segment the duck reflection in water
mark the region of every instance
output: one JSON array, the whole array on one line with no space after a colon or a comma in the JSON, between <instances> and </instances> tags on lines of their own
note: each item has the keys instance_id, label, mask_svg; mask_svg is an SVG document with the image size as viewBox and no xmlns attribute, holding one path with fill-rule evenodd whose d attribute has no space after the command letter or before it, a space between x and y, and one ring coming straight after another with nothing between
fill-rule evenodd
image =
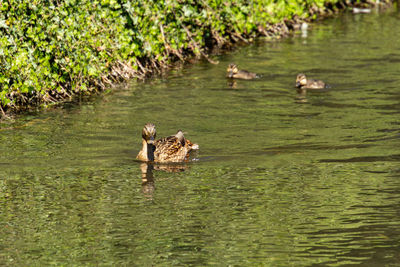
<instances>
[{"instance_id":1,"label":"duck reflection in water","mask_svg":"<svg viewBox=\"0 0 400 267\"><path fill-rule=\"evenodd\" d=\"M305 104L303 103L308 103L307 94L307 90L305 89L298 88L297 90L297 94L295 98L295 102L298 103Z\"/></svg>"},{"instance_id":2,"label":"duck reflection in water","mask_svg":"<svg viewBox=\"0 0 400 267\"><path fill-rule=\"evenodd\" d=\"M146 163L142 163L140 164L142 183L142 191L145 196L151 199L152 199L153 193L155 189L154 179L153 172L154 166L151 164Z\"/></svg>"},{"instance_id":3,"label":"duck reflection in water","mask_svg":"<svg viewBox=\"0 0 400 267\"><path fill-rule=\"evenodd\" d=\"M228 85L229 87L234 89L237 88L237 81L232 79L228 80Z\"/></svg>"},{"instance_id":4,"label":"duck reflection in water","mask_svg":"<svg viewBox=\"0 0 400 267\"><path fill-rule=\"evenodd\" d=\"M142 184L142 191L144 195L144 196L151 200L152 200L154 191L155 191L155 184L153 171L156 170L156 171L173 172L181 172L185 171L188 167L185 163L163 164L145 163L141 163L140 165Z\"/></svg>"}]
</instances>

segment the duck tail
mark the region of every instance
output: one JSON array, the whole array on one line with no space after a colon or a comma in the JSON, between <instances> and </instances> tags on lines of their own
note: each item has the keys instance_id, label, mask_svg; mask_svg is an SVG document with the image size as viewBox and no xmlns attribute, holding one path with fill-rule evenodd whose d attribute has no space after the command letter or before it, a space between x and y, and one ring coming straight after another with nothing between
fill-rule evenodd
<instances>
[{"instance_id":1,"label":"duck tail","mask_svg":"<svg viewBox=\"0 0 400 267\"><path fill-rule=\"evenodd\" d=\"M182 145L183 147L185 144L185 139L184 134L181 130L177 130L179 131L175 134L175 136Z\"/></svg>"}]
</instances>

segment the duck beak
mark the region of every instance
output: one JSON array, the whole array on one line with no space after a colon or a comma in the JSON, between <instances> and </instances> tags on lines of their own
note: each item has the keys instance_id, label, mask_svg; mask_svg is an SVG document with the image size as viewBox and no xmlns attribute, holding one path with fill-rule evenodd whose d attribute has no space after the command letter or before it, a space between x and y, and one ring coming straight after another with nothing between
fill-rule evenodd
<instances>
[{"instance_id":1,"label":"duck beak","mask_svg":"<svg viewBox=\"0 0 400 267\"><path fill-rule=\"evenodd\" d=\"M232 78L233 76L233 72L231 71L229 71L227 75L228 78Z\"/></svg>"},{"instance_id":2,"label":"duck beak","mask_svg":"<svg viewBox=\"0 0 400 267\"><path fill-rule=\"evenodd\" d=\"M296 82L296 87L300 87L301 83L300 85L300 82Z\"/></svg>"},{"instance_id":3,"label":"duck beak","mask_svg":"<svg viewBox=\"0 0 400 267\"><path fill-rule=\"evenodd\" d=\"M147 139L147 144L154 144L154 138L152 135L148 141Z\"/></svg>"}]
</instances>

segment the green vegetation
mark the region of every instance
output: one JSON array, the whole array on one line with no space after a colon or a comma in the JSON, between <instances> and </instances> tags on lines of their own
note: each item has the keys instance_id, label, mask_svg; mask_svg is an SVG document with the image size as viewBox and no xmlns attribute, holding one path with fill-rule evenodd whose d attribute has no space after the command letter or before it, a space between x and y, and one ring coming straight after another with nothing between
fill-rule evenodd
<instances>
[{"instance_id":1,"label":"green vegetation","mask_svg":"<svg viewBox=\"0 0 400 267\"><path fill-rule=\"evenodd\" d=\"M296 19L308 19L328 7L333 10L340 0L258 0L250 1L242 0L234 1L208 0L196 1L192 0L182 1L177 0L163 1L103 0L67 0L63 1L47 0L10 0L0 3L0 109L4 114L4 110L18 110L26 107L59 102L76 94L84 94L128 78L135 77L139 78L178 59L183 60L187 55L206 56L206 49L215 45L223 46L239 40L247 40L261 34L273 35L276 31L271 25Z\"/></svg>"}]
</instances>

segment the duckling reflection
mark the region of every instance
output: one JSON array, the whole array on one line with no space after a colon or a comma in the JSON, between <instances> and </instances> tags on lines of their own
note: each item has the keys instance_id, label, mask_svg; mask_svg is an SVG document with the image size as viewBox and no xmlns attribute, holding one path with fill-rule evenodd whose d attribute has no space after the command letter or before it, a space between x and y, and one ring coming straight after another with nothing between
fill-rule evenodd
<instances>
[{"instance_id":1,"label":"duckling reflection","mask_svg":"<svg viewBox=\"0 0 400 267\"><path fill-rule=\"evenodd\" d=\"M259 76L255 73L250 72L246 70L239 70L237 66L237 65L232 63L232 64L229 65L227 69L227 78L241 79L245 79L248 80L258 78Z\"/></svg>"},{"instance_id":2,"label":"duckling reflection","mask_svg":"<svg viewBox=\"0 0 400 267\"><path fill-rule=\"evenodd\" d=\"M295 98L295 102L298 103L308 103L307 94L307 90L305 89L298 88L297 90L297 94Z\"/></svg>"},{"instance_id":3,"label":"duckling reflection","mask_svg":"<svg viewBox=\"0 0 400 267\"><path fill-rule=\"evenodd\" d=\"M237 81L232 79L230 80L228 80L228 85L229 87L234 89L237 88Z\"/></svg>"},{"instance_id":4,"label":"duckling reflection","mask_svg":"<svg viewBox=\"0 0 400 267\"><path fill-rule=\"evenodd\" d=\"M296 80L296 87L300 89L322 89L326 88L326 84L321 80L308 79L305 74L301 73L297 75Z\"/></svg>"}]
</instances>

